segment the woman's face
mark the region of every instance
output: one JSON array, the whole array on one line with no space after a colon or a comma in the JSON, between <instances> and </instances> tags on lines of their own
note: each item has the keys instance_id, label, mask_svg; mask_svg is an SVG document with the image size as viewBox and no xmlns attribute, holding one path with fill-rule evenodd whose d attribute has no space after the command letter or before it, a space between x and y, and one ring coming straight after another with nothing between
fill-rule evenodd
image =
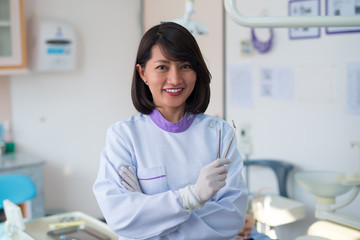
<instances>
[{"instance_id":1,"label":"woman's face","mask_svg":"<svg viewBox=\"0 0 360 240\"><path fill-rule=\"evenodd\" d=\"M148 86L152 94L153 100L155 105L160 112L165 111L172 111L177 110L184 111L185 107L185 102L192 92L194 88L196 80L196 73L189 62L172 61L166 58L157 44L152 47L152 57L147 62L145 67L143 68L138 64L136 67L140 76Z\"/></svg>"}]
</instances>

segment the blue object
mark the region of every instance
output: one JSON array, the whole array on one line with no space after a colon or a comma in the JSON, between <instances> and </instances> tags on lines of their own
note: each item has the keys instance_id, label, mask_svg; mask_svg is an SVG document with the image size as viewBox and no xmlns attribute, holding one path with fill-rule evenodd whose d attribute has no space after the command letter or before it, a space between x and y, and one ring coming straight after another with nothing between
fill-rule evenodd
<instances>
[{"instance_id":1,"label":"blue object","mask_svg":"<svg viewBox=\"0 0 360 240\"><path fill-rule=\"evenodd\" d=\"M52 55L56 54L54 55L59 55L64 54L65 50L64 52L64 48L48 48L47 51L48 54L52 54Z\"/></svg>"},{"instance_id":2,"label":"blue object","mask_svg":"<svg viewBox=\"0 0 360 240\"><path fill-rule=\"evenodd\" d=\"M26 175L14 174L6 174L4 175L0 175L0 210L3 209L3 202L6 198L15 204L20 204L28 200L30 200L36 196L36 188L34 183L32 179Z\"/></svg>"},{"instance_id":3,"label":"blue object","mask_svg":"<svg viewBox=\"0 0 360 240\"><path fill-rule=\"evenodd\" d=\"M271 168L274 172L276 176L278 184L280 195L284 197L288 197L286 186L288 173L293 169L293 165L287 162L276 160L247 160L245 161L244 162L244 166L263 166Z\"/></svg>"},{"instance_id":4,"label":"blue object","mask_svg":"<svg viewBox=\"0 0 360 240\"><path fill-rule=\"evenodd\" d=\"M271 238L266 235L262 233L260 233L257 231L255 225L252 230L252 234L250 234L246 240L272 240ZM237 238L232 238L234 239L230 239L233 240L237 240Z\"/></svg>"}]
</instances>

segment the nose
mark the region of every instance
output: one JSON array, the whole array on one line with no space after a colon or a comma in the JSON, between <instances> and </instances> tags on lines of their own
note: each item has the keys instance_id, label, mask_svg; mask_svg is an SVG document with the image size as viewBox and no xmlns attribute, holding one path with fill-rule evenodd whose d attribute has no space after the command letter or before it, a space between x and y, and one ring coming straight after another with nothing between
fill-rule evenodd
<instances>
[{"instance_id":1,"label":"nose","mask_svg":"<svg viewBox=\"0 0 360 240\"><path fill-rule=\"evenodd\" d=\"M175 85L179 85L182 81L182 77L179 69L175 67L171 67L173 68L170 68L168 75L167 82L171 84L177 86Z\"/></svg>"}]
</instances>

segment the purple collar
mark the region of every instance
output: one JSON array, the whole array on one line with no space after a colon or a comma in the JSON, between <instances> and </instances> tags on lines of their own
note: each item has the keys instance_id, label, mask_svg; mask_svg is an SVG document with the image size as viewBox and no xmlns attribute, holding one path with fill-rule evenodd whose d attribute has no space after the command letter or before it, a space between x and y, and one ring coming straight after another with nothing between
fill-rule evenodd
<instances>
[{"instance_id":1,"label":"purple collar","mask_svg":"<svg viewBox=\"0 0 360 240\"><path fill-rule=\"evenodd\" d=\"M152 113L149 116L156 125L167 132L178 133L185 131L190 127L195 118L195 115L191 113L185 113L184 117L181 120L177 122L170 122L165 119L157 109L154 109Z\"/></svg>"}]
</instances>

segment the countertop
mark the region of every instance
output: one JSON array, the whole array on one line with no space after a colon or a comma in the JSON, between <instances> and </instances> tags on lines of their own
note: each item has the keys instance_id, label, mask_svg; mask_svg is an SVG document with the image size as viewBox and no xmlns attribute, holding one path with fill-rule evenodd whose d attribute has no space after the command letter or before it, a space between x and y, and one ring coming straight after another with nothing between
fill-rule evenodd
<instances>
[{"instance_id":1,"label":"countertop","mask_svg":"<svg viewBox=\"0 0 360 240\"><path fill-rule=\"evenodd\" d=\"M22 153L7 153L9 154L1 155L0 158L0 170L4 170L11 169L26 167L37 165L41 165L45 163L45 161L37 157L34 157L30 155Z\"/></svg>"}]
</instances>

